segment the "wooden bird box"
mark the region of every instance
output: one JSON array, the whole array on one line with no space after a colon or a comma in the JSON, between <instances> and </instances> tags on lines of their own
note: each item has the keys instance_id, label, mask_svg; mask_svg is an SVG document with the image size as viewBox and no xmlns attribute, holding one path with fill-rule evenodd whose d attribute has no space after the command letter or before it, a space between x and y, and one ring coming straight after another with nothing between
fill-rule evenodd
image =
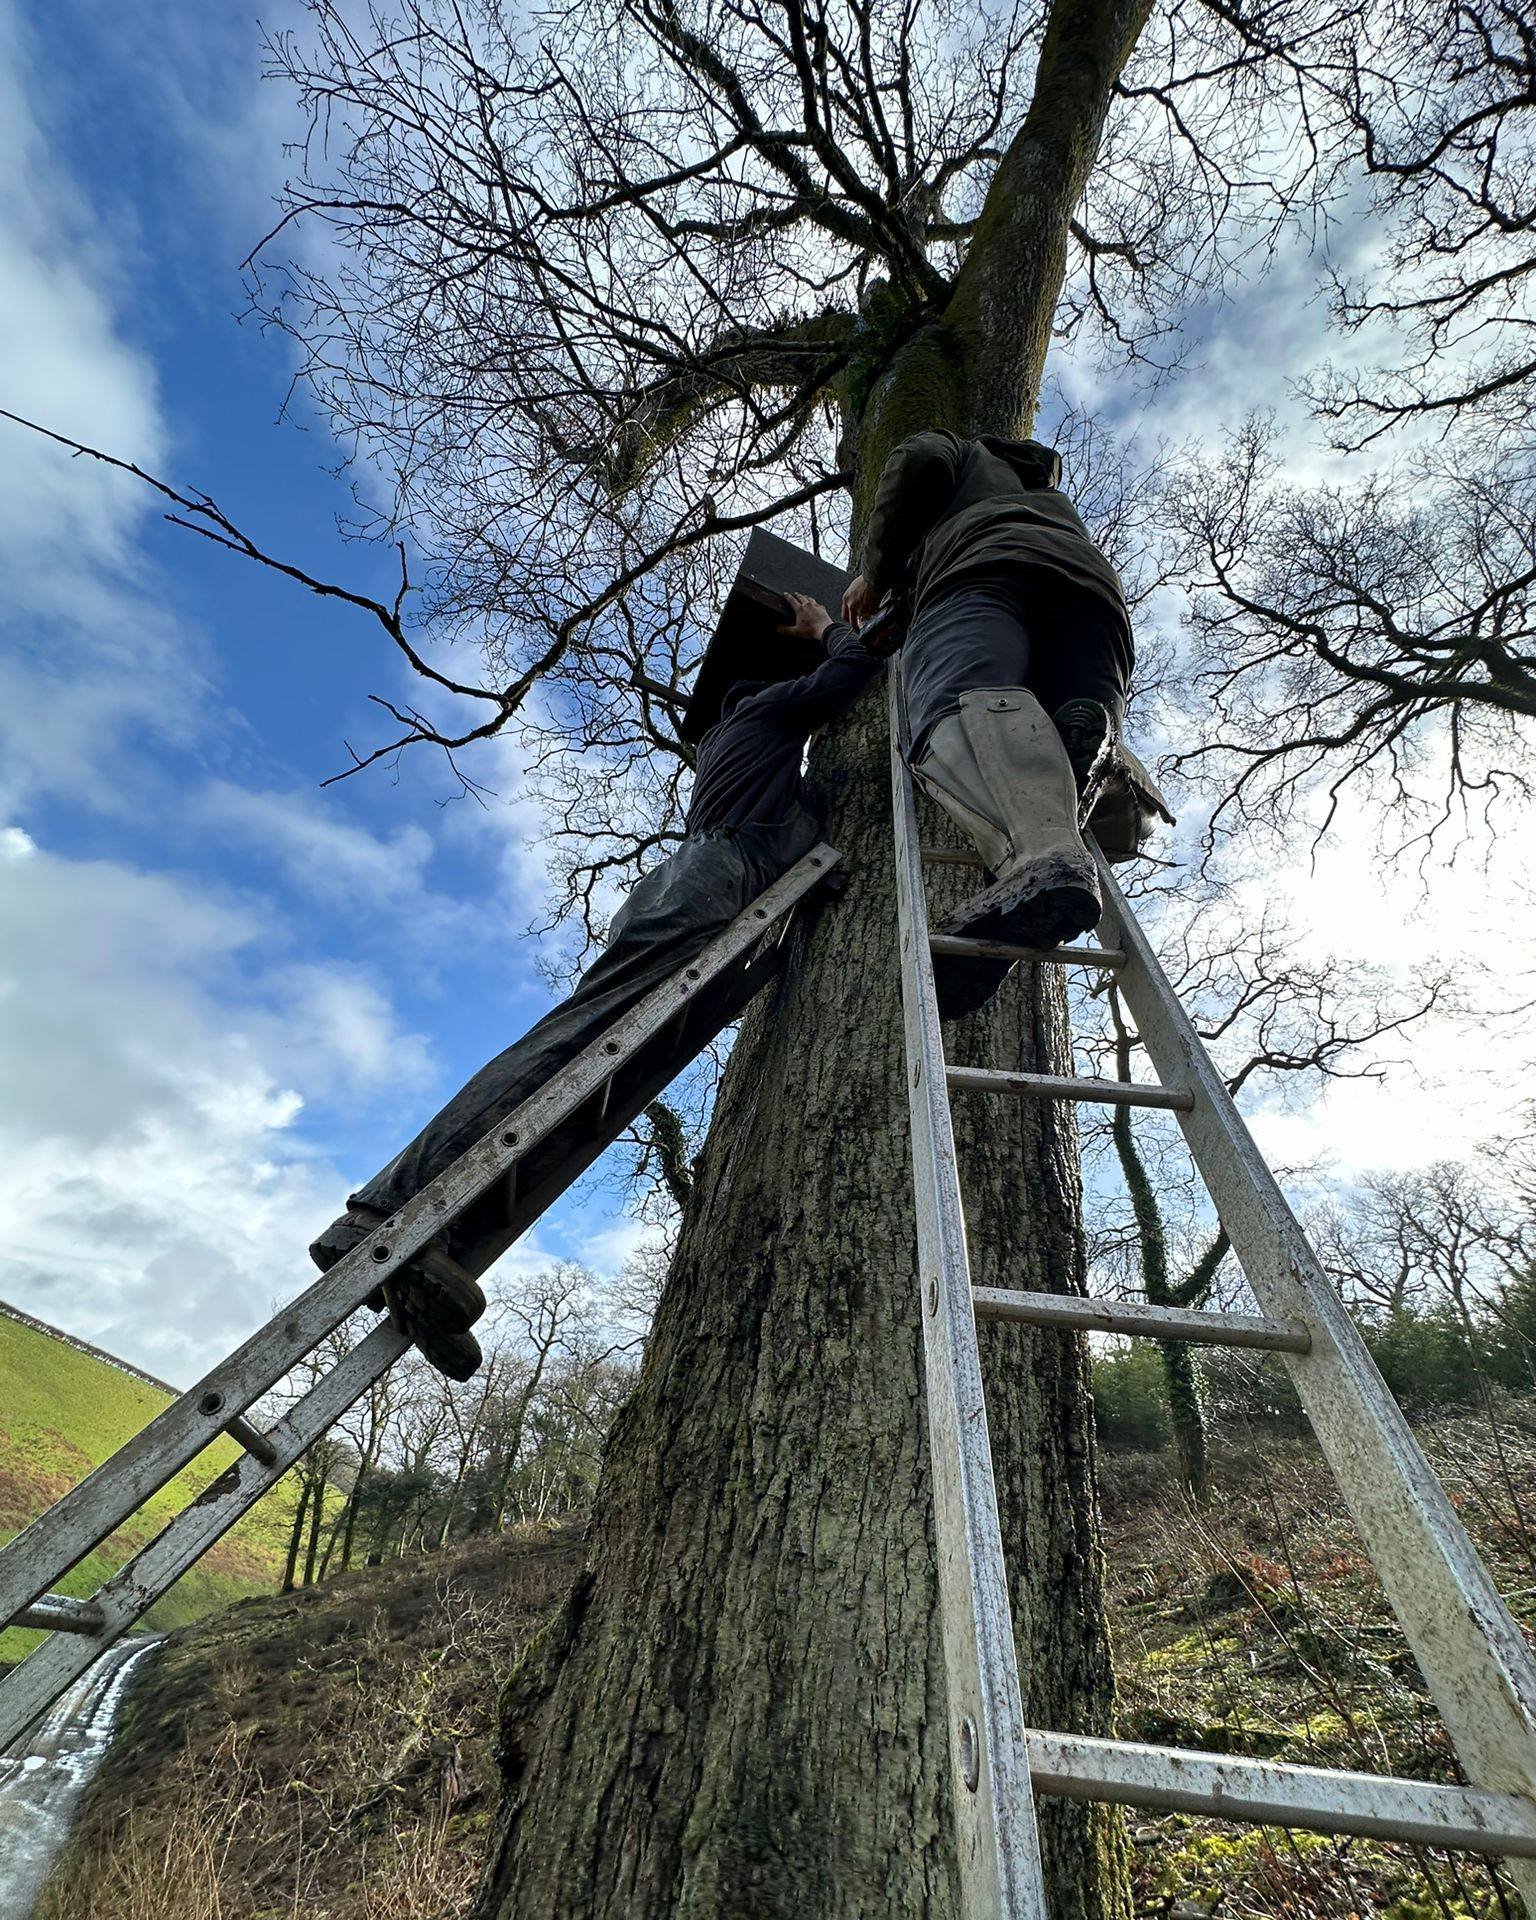
<instances>
[{"instance_id":1,"label":"wooden bird box","mask_svg":"<svg viewBox=\"0 0 1536 1920\"><path fill-rule=\"evenodd\" d=\"M721 703L730 686L742 680L771 683L800 677L814 670L826 656L820 642L788 637L776 629L790 617L786 594L792 591L813 596L837 616L848 576L842 570L762 529L753 529L735 579L697 673L681 725L682 738L696 744L720 716Z\"/></svg>"}]
</instances>

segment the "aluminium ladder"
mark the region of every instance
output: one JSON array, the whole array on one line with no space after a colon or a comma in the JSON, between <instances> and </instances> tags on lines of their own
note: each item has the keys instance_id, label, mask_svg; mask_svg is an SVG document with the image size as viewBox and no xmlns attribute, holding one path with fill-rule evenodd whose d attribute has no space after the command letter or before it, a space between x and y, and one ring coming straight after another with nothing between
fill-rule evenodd
<instances>
[{"instance_id":1,"label":"aluminium ladder","mask_svg":"<svg viewBox=\"0 0 1536 1920\"><path fill-rule=\"evenodd\" d=\"M979 859L920 846L896 673L890 688L896 881L928 1416L963 1914L970 1920L1047 1920L1033 1800L1040 1794L1425 1844L1500 1857L1534 1917L1536 1913L1536 1668L1525 1643L1282 1194L1097 847L1093 849L1106 902L1097 945L1044 952L929 933L923 863L980 864ZM1465 1788L1031 1729L1024 1723L975 1327L991 1320L1272 1350L1282 1356L1453 1742ZM1262 1318L1089 1300L1077 1295L972 1287L949 1099L956 1090L1010 1097L1061 1099L1173 1110L1262 1311ZM1113 974L1161 1084L1150 1085L946 1065L931 966L935 952L1087 967Z\"/></svg>"},{"instance_id":2,"label":"aluminium ladder","mask_svg":"<svg viewBox=\"0 0 1536 1920\"><path fill-rule=\"evenodd\" d=\"M800 907L832 881L841 855L819 844L761 894L692 960L654 990L205 1377L0 1551L0 1624L45 1629L50 1635L0 1682L0 1752L38 1718L68 1685L127 1630L411 1345L388 1319L375 1326L279 1420L263 1431L245 1417L256 1400L301 1362L387 1278L430 1242L463 1209L499 1181L508 1182L509 1224L498 1251L520 1234L566 1190L693 1056L735 1018L782 964ZM52 1592L53 1585L222 1433L244 1449L239 1459L87 1600Z\"/></svg>"}]
</instances>

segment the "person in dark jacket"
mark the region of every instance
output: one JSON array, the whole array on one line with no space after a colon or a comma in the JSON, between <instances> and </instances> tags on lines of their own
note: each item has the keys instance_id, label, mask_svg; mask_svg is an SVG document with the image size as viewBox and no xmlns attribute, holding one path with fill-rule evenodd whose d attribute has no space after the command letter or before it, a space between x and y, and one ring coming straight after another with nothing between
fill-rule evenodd
<instances>
[{"instance_id":1,"label":"person in dark jacket","mask_svg":"<svg viewBox=\"0 0 1536 1920\"><path fill-rule=\"evenodd\" d=\"M1097 874L1079 831L1109 767L1122 724L1133 658L1130 624L1121 583L1060 486L1060 457L1038 442L924 431L901 443L885 466L867 527L862 571L844 595L844 615L860 624L895 590L911 593L912 609L901 659L912 774L969 835L991 877L939 930L1033 947L1052 947L1094 926L1102 910ZM1006 963L948 960L939 969L941 1012L952 1018L989 999L1008 970Z\"/></svg>"},{"instance_id":2,"label":"person in dark jacket","mask_svg":"<svg viewBox=\"0 0 1536 1920\"><path fill-rule=\"evenodd\" d=\"M637 883L611 922L607 944L566 1000L476 1074L384 1169L349 1199L348 1208L309 1248L322 1271L335 1263L653 989L674 974L817 842L819 823L805 806L800 766L809 734L848 708L881 665L849 626L807 596L790 594L794 622L780 631L823 641L828 657L808 676L778 683L738 683L726 692L720 719L700 741L684 840L676 852ZM507 1202L500 1187L469 1207L434 1244L386 1283L385 1302L433 1365L456 1378L468 1378L480 1364L480 1350L469 1329L486 1304L476 1279L505 1244Z\"/></svg>"}]
</instances>

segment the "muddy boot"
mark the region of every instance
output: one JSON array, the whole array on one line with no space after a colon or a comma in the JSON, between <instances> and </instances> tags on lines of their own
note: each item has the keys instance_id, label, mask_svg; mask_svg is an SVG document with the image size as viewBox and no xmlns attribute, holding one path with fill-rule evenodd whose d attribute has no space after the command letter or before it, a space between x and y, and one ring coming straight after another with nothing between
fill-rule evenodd
<instances>
[{"instance_id":1,"label":"muddy boot","mask_svg":"<svg viewBox=\"0 0 1536 1920\"><path fill-rule=\"evenodd\" d=\"M1114 725L1108 709L1100 702L1085 697L1066 702L1051 718L1067 751L1079 795L1079 819L1086 821L1097 803L1112 764L1114 743Z\"/></svg>"},{"instance_id":2,"label":"muddy boot","mask_svg":"<svg viewBox=\"0 0 1536 1920\"><path fill-rule=\"evenodd\" d=\"M429 1245L375 1289L364 1303L377 1312L385 1311L435 1368L456 1380L468 1380L481 1364L481 1349L467 1329L484 1313L487 1301L477 1281L442 1249ZM326 1271L372 1233L387 1216L383 1210L353 1199L348 1208L308 1249L319 1270Z\"/></svg>"},{"instance_id":3,"label":"muddy boot","mask_svg":"<svg viewBox=\"0 0 1536 1920\"><path fill-rule=\"evenodd\" d=\"M959 713L938 723L914 775L969 835L993 878L935 930L943 933L1036 948L1053 948L1096 925L1102 910L1096 872L1079 832L1077 783L1063 739L1032 694L1023 689L989 689L964 694ZM934 967L943 1019L974 1010L994 995L1012 965L1006 961L939 956Z\"/></svg>"}]
</instances>

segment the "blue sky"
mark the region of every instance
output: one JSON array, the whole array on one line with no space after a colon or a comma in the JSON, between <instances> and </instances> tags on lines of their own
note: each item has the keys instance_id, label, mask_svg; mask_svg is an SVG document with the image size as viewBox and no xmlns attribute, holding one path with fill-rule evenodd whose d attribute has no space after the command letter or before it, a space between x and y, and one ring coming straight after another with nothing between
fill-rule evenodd
<instances>
[{"instance_id":1,"label":"blue sky","mask_svg":"<svg viewBox=\"0 0 1536 1920\"><path fill-rule=\"evenodd\" d=\"M499 795L482 810L428 757L328 788L349 740L378 740L366 694L408 695L407 674L365 617L318 601L161 523L147 494L0 424L0 1220L0 1296L179 1381L192 1379L306 1280L306 1241L440 1099L548 1004L528 930L544 899L536 811L520 794L516 748L493 742L471 770ZM287 346L241 320L240 260L269 226L295 119L289 94L261 81L260 30L243 9L141 0L58 0L46 11L0 0L0 160L12 190L0 209L0 402L191 486L203 486L273 551L369 591L393 591L389 557L337 535L350 501L329 436L301 407L279 424L292 370ZM1479 858L1383 872L1378 821L1349 814L1320 854L1279 863L1249 885L1249 907L1280 903L1312 959L1376 957L1403 971L1469 947L1498 955L1504 1004L1530 998L1516 955L1536 916L1516 831ZM1447 1016L1417 1031L1412 1064L1294 1098L1255 1084L1244 1097L1260 1142L1282 1165L1322 1167L1333 1179L1465 1153L1503 1124L1528 1085L1529 1046L1512 1022ZM1213 438L1259 404L1291 419L1293 472L1333 471L1299 416L1289 383L1328 351L1315 263L1294 247L1223 305L1190 317L1203 331L1186 373L1149 397L1067 366L1074 396L1156 439ZM511 1257L523 1266L563 1253L611 1271L641 1235L616 1182L566 1200ZM1342 242L1370 250L1382 237L1363 221Z\"/></svg>"},{"instance_id":2,"label":"blue sky","mask_svg":"<svg viewBox=\"0 0 1536 1920\"><path fill-rule=\"evenodd\" d=\"M178 1380L192 1377L305 1279L304 1243L440 1098L549 1004L525 932L540 906L536 819L516 801L516 752L493 747L476 769L501 796L480 809L426 756L329 789L319 783L346 763L343 741L379 738L365 695L403 691L403 673L365 616L327 605L160 522L148 498L6 426L0 444L0 539L9 587L0 617L0 877L6 933L4 1246L0 1296ZM7 2L0 10L7 176L28 184L0 220L5 265L3 404L210 492L273 551L366 590L393 590L388 555L337 536L349 500L329 438L302 411L279 426L291 369L285 344L244 323L238 261L269 225L290 101L261 80L258 26L238 10L73 1L24 17ZM564 1205L523 1252L581 1255L609 1267L635 1235L612 1188Z\"/></svg>"}]
</instances>

